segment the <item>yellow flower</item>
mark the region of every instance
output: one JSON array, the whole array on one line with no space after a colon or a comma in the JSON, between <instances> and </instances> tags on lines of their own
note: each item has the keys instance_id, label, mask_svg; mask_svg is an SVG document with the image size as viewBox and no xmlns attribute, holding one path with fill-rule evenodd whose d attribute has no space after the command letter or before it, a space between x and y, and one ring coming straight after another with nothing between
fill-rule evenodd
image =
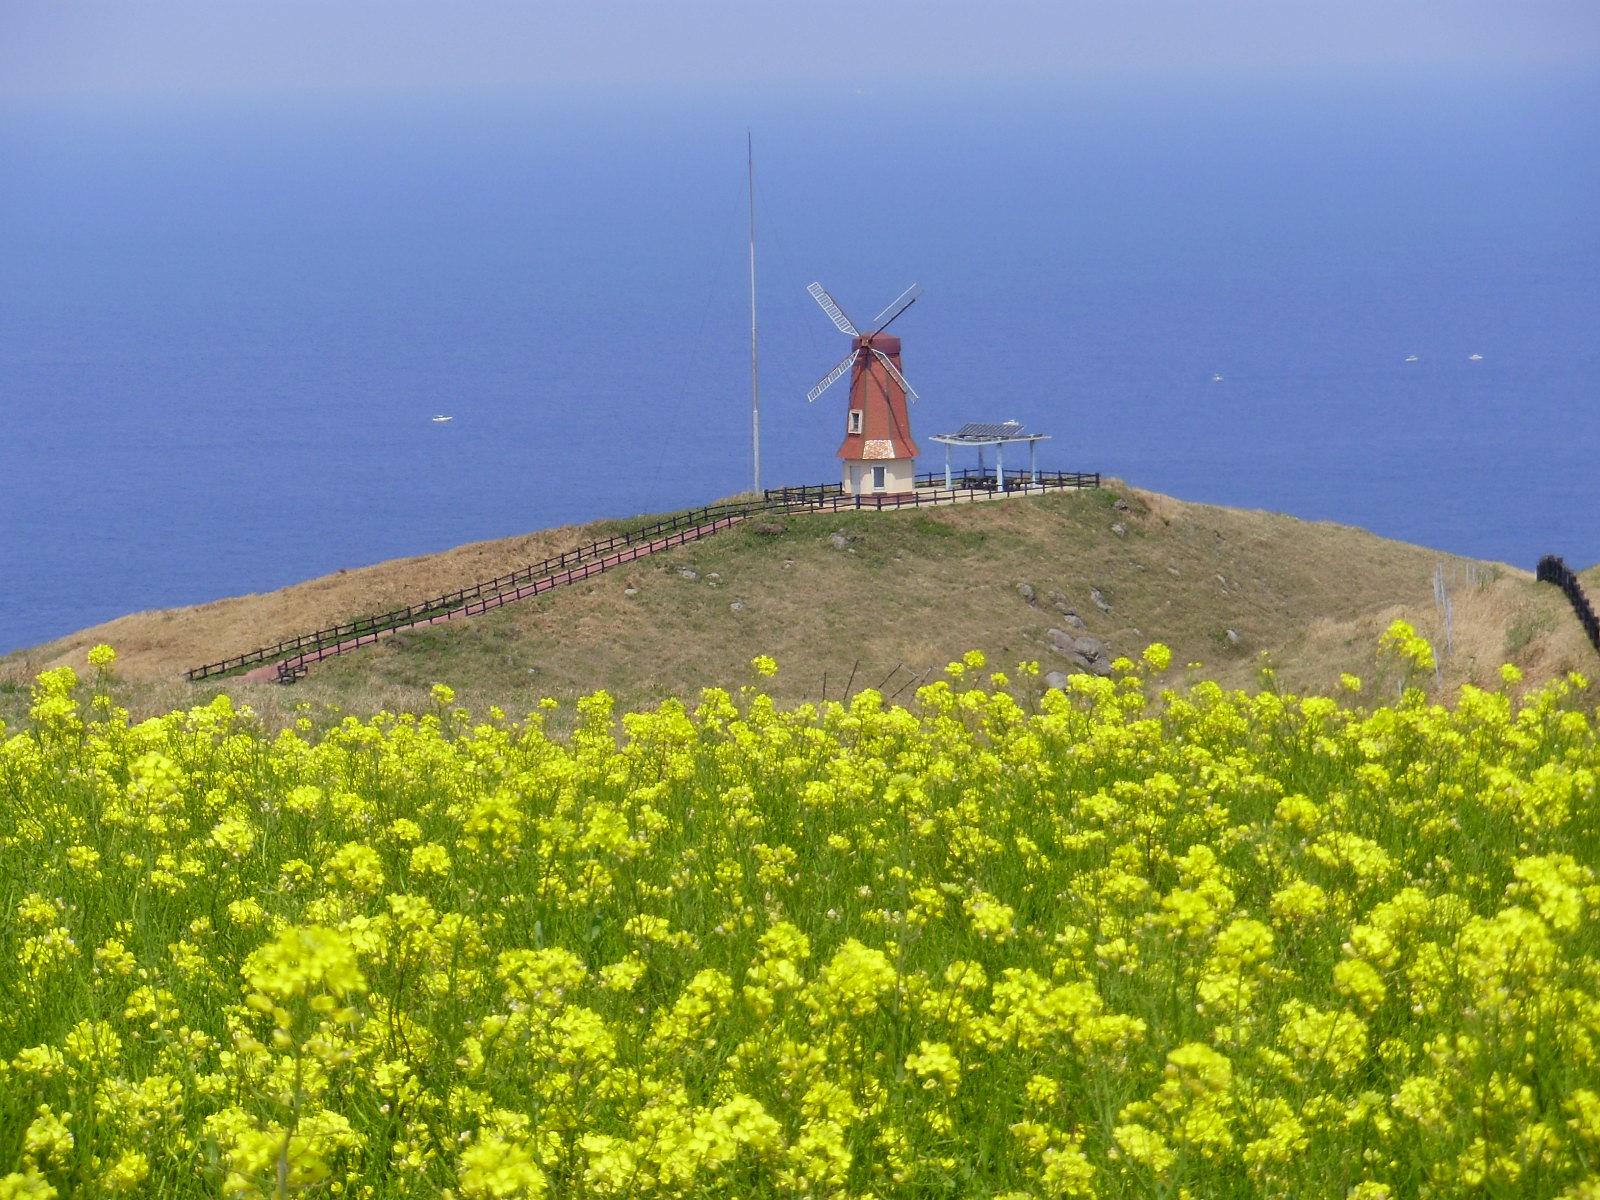
<instances>
[{"instance_id":1,"label":"yellow flower","mask_svg":"<svg viewBox=\"0 0 1600 1200\"><path fill-rule=\"evenodd\" d=\"M979 937L1003 943L1014 934L1014 910L986 893L980 892L966 899L964 906L973 930Z\"/></svg>"},{"instance_id":2,"label":"yellow flower","mask_svg":"<svg viewBox=\"0 0 1600 1200\"><path fill-rule=\"evenodd\" d=\"M449 872L451 864L449 853L443 846L433 843L422 843L411 850L409 862L411 871L422 876L443 876Z\"/></svg>"},{"instance_id":3,"label":"yellow flower","mask_svg":"<svg viewBox=\"0 0 1600 1200\"><path fill-rule=\"evenodd\" d=\"M37 1107L35 1119L25 1129L22 1141L22 1150L35 1161L47 1164L64 1165L75 1144L75 1139L69 1127L72 1113L57 1115L48 1104Z\"/></svg>"},{"instance_id":4,"label":"yellow flower","mask_svg":"<svg viewBox=\"0 0 1600 1200\"><path fill-rule=\"evenodd\" d=\"M0 1200L55 1200L59 1192L32 1166L23 1171L0 1175Z\"/></svg>"},{"instance_id":5,"label":"yellow flower","mask_svg":"<svg viewBox=\"0 0 1600 1200\"><path fill-rule=\"evenodd\" d=\"M1380 638L1380 645L1392 652L1412 669L1423 671L1435 669L1435 659L1432 645L1419 635L1411 625L1403 620L1396 619Z\"/></svg>"},{"instance_id":6,"label":"yellow flower","mask_svg":"<svg viewBox=\"0 0 1600 1200\"><path fill-rule=\"evenodd\" d=\"M1253 695L1201 680L1154 689L1155 647L1118 677L1014 696L972 656L900 703L869 689L845 703L781 705L752 686L622 714L603 691L578 700L570 732L544 710L478 721L450 697L365 719L303 704L276 733L225 700L135 722L103 700L79 712L71 671L41 676L23 733L0 730L0 855L10 952L0 956L0 1095L29 1097L0 1172L0 1200L75 1194L247 1197L453 1194L459 1200L546 1196L897 1196L1296 1195L1312 1186L1365 1200L1417 1190L1598 1200L1600 895L1592 836L1600 729L1575 677L1530 690L1465 688L1453 699ZM1412 630L1391 642L1409 674L1427 661Z\"/></svg>"},{"instance_id":7,"label":"yellow flower","mask_svg":"<svg viewBox=\"0 0 1600 1200\"><path fill-rule=\"evenodd\" d=\"M485 1132L461 1154L458 1173L460 1195L468 1200L536 1200L547 1191L547 1178L526 1145L492 1132Z\"/></svg>"},{"instance_id":8,"label":"yellow flower","mask_svg":"<svg viewBox=\"0 0 1600 1200\"><path fill-rule=\"evenodd\" d=\"M1158 673L1164 671L1170 666L1173 655L1171 649L1163 643L1157 642L1148 645L1142 653L1143 660L1152 670Z\"/></svg>"},{"instance_id":9,"label":"yellow flower","mask_svg":"<svg viewBox=\"0 0 1600 1200\"><path fill-rule=\"evenodd\" d=\"M904 1066L907 1072L921 1081L924 1088L941 1090L952 1094L960 1084L962 1065L947 1043L923 1040L919 1045L918 1050L907 1056Z\"/></svg>"},{"instance_id":10,"label":"yellow flower","mask_svg":"<svg viewBox=\"0 0 1600 1200\"><path fill-rule=\"evenodd\" d=\"M321 992L340 997L365 991L366 982L350 940L346 935L328 928L291 926L283 930L277 937L248 956L242 969L245 979L256 993L280 1002Z\"/></svg>"}]
</instances>

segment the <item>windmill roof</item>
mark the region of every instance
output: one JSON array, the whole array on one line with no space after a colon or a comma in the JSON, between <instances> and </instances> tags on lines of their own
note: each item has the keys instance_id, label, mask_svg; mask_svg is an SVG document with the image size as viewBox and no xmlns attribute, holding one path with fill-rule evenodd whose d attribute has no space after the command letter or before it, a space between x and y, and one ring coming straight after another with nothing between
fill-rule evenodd
<instances>
[{"instance_id":1,"label":"windmill roof","mask_svg":"<svg viewBox=\"0 0 1600 1200\"><path fill-rule=\"evenodd\" d=\"M857 433L847 432L838 452L838 458L861 461L884 461L917 457L919 451L910 434L910 424L905 394L879 361L861 352L853 365L849 408L862 412L862 429ZM899 339L874 339L874 344L895 343L884 351L899 368Z\"/></svg>"}]
</instances>

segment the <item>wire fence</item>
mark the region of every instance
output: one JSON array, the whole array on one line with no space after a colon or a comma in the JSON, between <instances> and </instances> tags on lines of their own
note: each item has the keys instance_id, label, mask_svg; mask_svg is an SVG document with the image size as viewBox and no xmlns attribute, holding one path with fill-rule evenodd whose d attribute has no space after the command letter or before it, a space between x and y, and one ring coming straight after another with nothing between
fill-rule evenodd
<instances>
[{"instance_id":1,"label":"wire fence","mask_svg":"<svg viewBox=\"0 0 1600 1200\"><path fill-rule=\"evenodd\" d=\"M964 486L948 489L921 486L909 493L847 495L835 484L766 490L760 499L704 506L673 515L624 532L596 540L512 572L409 605L319 629L186 670L185 677L194 682L279 662L278 678L288 683L304 674L304 666L373 642L395 631L489 611L504 604L562 586L654 552L717 531L752 516L912 507L953 503L993 492L992 487ZM1007 485L1006 492L1023 493L1100 487L1099 472L1057 472Z\"/></svg>"},{"instance_id":2,"label":"wire fence","mask_svg":"<svg viewBox=\"0 0 1600 1200\"><path fill-rule=\"evenodd\" d=\"M1578 577L1559 556L1547 555L1539 560L1536 576L1539 581L1554 584L1565 593L1595 650L1600 651L1600 621L1584 590Z\"/></svg>"}]
</instances>

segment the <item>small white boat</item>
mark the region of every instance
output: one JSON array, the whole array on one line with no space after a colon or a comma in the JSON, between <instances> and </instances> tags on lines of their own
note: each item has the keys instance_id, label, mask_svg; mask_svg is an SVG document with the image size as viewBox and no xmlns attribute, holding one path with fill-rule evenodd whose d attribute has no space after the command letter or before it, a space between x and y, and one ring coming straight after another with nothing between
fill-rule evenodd
<instances>
[{"instance_id":1,"label":"small white boat","mask_svg":"<svg viewBox=\"0 0 1600 1200\"><path fill-rule=\"evenodd\" d=\"M1212 383L1219 383L1223 382L1223 376L1219 373L1214 373L1212 377Z\"/></svg>"},{"instance_id":2,"label":"small white boat","mask_svg":"<svg viewBox=\"0 0 1600 1200\"><path fill-rule=\"evenodd\" d=\"M1468 356L1468 361L1475 362L1482 361L1484 357L1480 354L1475 353Z\"/></svg>"},{"instance_id":3,"label":"small white boat","mask_svg":"<svg viewBox=\"0 0 1600 1200\"><path fill-rule=\"evenodd\" d=\"M1418 355L1414 354L1407 356L1404 361L1407 363L1414 363L1420 361Z\"/></svg>"},{"instance_id":4,"label":"small white boat","mask_svg":"<svg viewBox=\"0 0 1600 1200\"><path fill-rule=\"evenodd\" d=\"M454 419L451 415L435 415L432 419L432 423L447 423Z\"/></svg>"}]
</instances>

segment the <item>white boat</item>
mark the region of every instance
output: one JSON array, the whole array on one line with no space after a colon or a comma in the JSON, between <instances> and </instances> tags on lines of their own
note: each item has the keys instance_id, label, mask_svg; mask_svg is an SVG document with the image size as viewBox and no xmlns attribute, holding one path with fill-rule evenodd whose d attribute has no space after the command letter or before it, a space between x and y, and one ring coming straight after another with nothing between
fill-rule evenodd
<instances>
[{"instance_id":1,"label":"white boat","mask_svg":"<svg viewBox=\"0 0 1600 1200\"><path fill-rule=\"evenodd\" d=\"M1406 357L1404 361L1407 363L1414 363L1419 361L1419 356L1414 354L1413 354Z\"/></svg>"},{"instance_id":2,"label":"white boat","mask_svg":"<svg viewBox=\"0 0 1600 1200\"><path fill-rule=\"evenodd\" d=\"M1219 373L1214 373L1212 377L1212 383L1219 383L1223 382L1223 376Z\"/></svg>"},{"instance_id":3,"label":"white boat","mask_svg":"<svg viewBox=\"0 0 1600 1200\"><path fill-rule=\"evenodd\" d=\"M1475 362L1482 361L1484 357L1480 354L1475 353L1468 356L1468 361Z\"/></svg>"},{"instance_id":4,"label":"white boat","mask_svg":"<svg viewBox=\"0 0 1600 1200\"><path fill-rule=\"evenodd\" d=\"M432 419L433 423L447 423L454 419L453 417L448 415L435 415Z\"/></svg>"}]
</instances>

